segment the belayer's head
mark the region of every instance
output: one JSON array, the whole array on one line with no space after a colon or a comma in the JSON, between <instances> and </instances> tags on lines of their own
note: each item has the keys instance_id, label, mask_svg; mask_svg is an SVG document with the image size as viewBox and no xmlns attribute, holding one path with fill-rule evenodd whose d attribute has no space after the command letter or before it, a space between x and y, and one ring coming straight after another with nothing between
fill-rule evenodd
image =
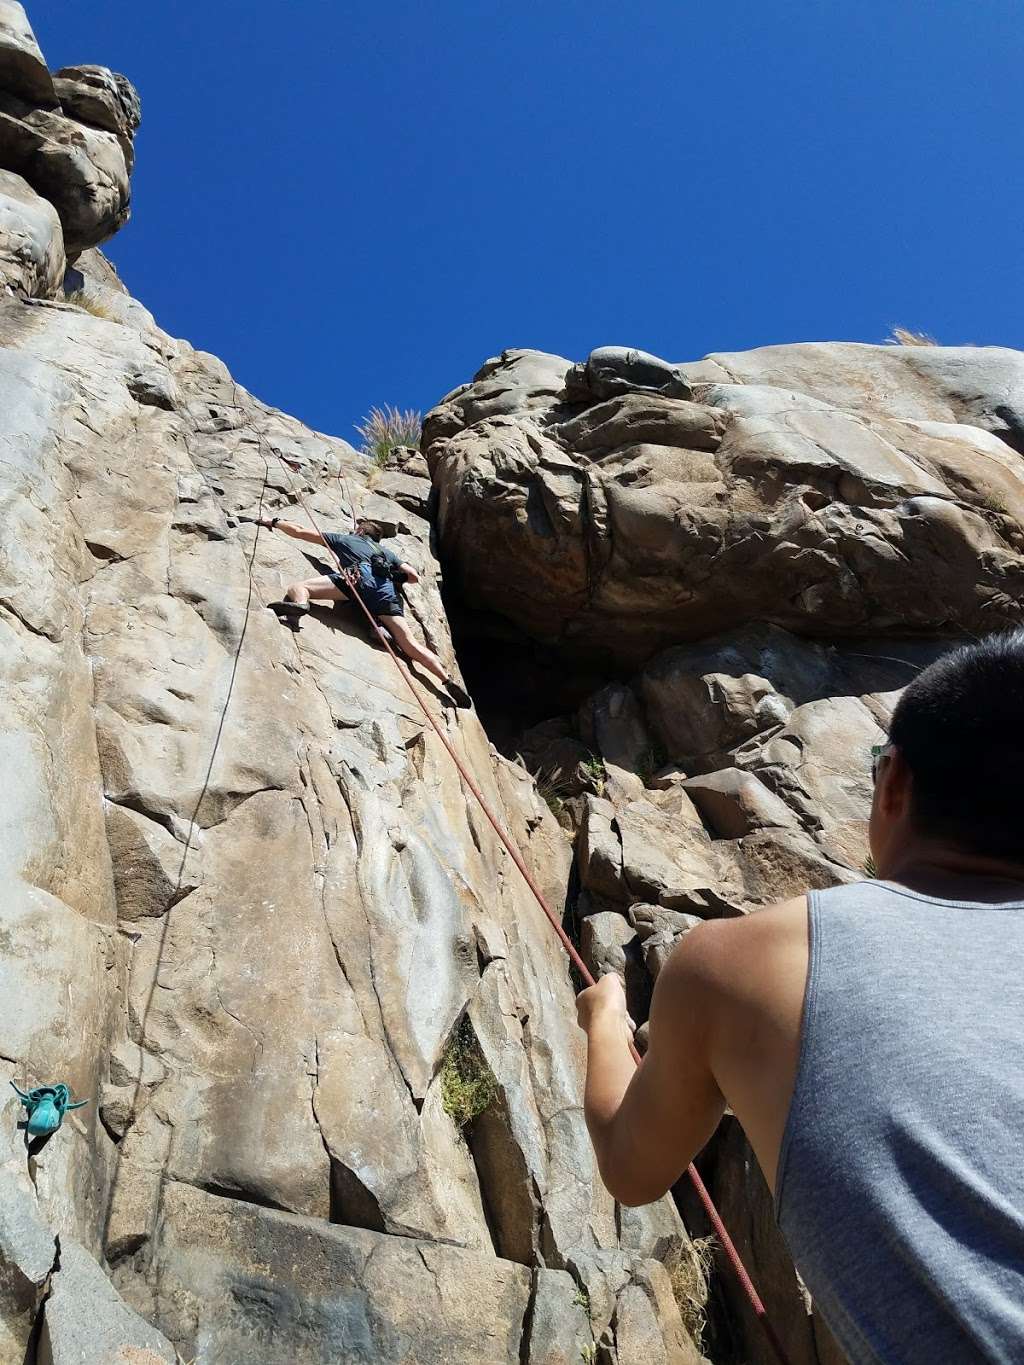
<instances>
[{"instance_id":1,"label":"belayer's head","mask_svg":"<svg viewBox=\"0 0 1024 1365\"><path fill-rule=\"evenodd\" d=\"M1018 784L1024 768L1024 630L1019 629L955 649L929 666L903 692L892 716L888 742L878 759L870 825L871 850L880 877L887 877L896 860L914 848L966 870L1024 876L1024 830Z\"/></svg>"},{"instance_id":2,"label":"belayer's head","mask_svg":"<svg viewBox=\"0 0 1024 1365\"><path fill-rule=\"evenodd\" d=\"M356 521L354 529L354 534L368 538L379 542L381 538L381 534L379 526L375 522L361 518Z\"/></svg>"}]
</instances>

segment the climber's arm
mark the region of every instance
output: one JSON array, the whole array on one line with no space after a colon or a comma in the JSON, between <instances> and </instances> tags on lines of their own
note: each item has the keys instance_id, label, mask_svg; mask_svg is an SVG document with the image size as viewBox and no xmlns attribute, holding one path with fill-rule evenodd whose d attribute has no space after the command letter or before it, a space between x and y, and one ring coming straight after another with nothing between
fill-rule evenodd
<instances>
[{"instance_id":1,"label":"climber's arm","mask_svg":"<svg viewBox=\"0 0 1024 1365\"><path fill-rule=\"evenodd\" d=\"M703 926L689 934L659 974L651 1007L648 1051L639 1069L635 1069L628 1047L629 1034L624 995L618 976L606 977L579 997L577 1010L589 1043L584 1111L602 1178L610 1193L621 1203L632 1207L654 1201L671 1187L714 1132L726 1106L708 1063L708 1035L712 1020L714 983Z\"/></svg>"},{"instance_id":2,"label":"climber's arm","mask_svg":"<svg viewBox=\"0 0 1024 1365\"><path fill-rule=\"evenodd\" d=\"M262 524L268 528L280 531L290 537L326 547L326 542L320 532L302 526L298 524L285 521L278 518L264 520Z\"/></svg>"},{"instance_id":3,"label":"climber's arm","mask_svg":"<svg viewBox=\"0 0 1024 1365\"><path fill-rule=\"evenodd\" d=\"M419 575L413 567L405 562L401 562L398 567L404 576L405 582L410 583L415 583L419 582Z\"/></svg>"}]
</instances>

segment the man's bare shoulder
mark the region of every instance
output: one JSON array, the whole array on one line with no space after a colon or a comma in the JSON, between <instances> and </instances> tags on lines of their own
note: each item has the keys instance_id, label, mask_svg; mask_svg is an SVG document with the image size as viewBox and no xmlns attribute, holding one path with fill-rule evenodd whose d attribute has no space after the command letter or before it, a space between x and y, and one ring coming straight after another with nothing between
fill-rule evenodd
<instances>
[{"instance_id":1,"label":"man's bare shoulder","mask_svg":"<svg viewBox=\"0 0 1024 1365\"><path fill-rule=\"evenodd\" d=\"M668 975L666 985L673 990L697 991L709 1002L712 997L727 998L746 994L777 977L782 967L791 962L797 970L806 966L807 920L807 897L802 895L743 916L705 921L684 936L658 977Z\"/></svg>"}]
</instances>

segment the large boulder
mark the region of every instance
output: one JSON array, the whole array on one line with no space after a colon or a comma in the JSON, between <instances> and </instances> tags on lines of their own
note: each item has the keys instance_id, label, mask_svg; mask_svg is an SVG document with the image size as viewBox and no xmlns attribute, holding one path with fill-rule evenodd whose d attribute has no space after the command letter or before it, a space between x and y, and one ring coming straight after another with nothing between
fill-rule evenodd
<instances>
[{"instance_id":1,"label":"large boulder","mask_svg":"<svg viewBox=\"0 0 1024 1365\"><path fill-rule=\"evenodd\" d=\"M868 345L859 343L822 342L768 346L743 352L713 353L698 362L681 364L678 369L691 385L710 384L752 389L771 388L777 401L798 407L801 397L815 399L825 407L849 411L867 417L882 415L902 422L964 425L990 432L1019 450L1024 442L1024 359L1020 352L1005 347Z\"/></svg>"},{"instance_id":2,"label":"large boulder","mask_svg":"<svg viewBox=\"0 0 1024 1365\"><path fill-rule=\"evenodd\" d=\"M528 1268L492 1253L315 1221L220 1198L176 1184L165 1195L171 1223L154 1268L163 1288L169 1335L187 1355L193 1342L216 1343L211 1359L246 1361L252 1365L316 1365L335 1360L360 1365L477 1365L482 1362L521 1362L525 1365L569 1365L596 1357L595 1337L605 1343L602 1359L613 1365L631 1365L640 1358L680 1365L700 1359L684 1333L664 1269L656 1262L634 1261L619 1252L614 1259L617 1275L607 1296L589 1296L579 1288L585 1272Z\"/></svg>"},{"instance_id":3,"label":"large boulder","mask_svg":"<svg viewBox=\"0 0 1024 1365\"><path fill-rule=\"evenodd\" d=\"M639 664L659 647L760 621L811 634L869 634L977 632L1014 624L1024 603L1024 355L1002 348L823 346L780 347L680 366L605 347L551 388L560 358L514 351L434 411L425 423L425 449L436 482L442 551L466 599L476 608L497 612L567 656ZM495 369L504 382L494 393Z\"/></svg>"},{"instance_id":4,"label":"large boulder","mask_svg":"<svg viewBox=\"0 0 1024 1365\"><path fill-rule=\"evenodd\" d=\"M35 191L53 204L61 219L68 259L73 260L84 250L108 239L127 221L130 209L129 167L120 141L116 134L75 121L57 111L35 108L14 97L0 95L0 165L23 175Z\"/></svg>"},{"instance_id":5,"label":"large boulder","mask_svg":"<svg viewBox=\"0 0 1024 1365\"><path fill-rule=\"evenodd\" d=\"M565 387L570 394L585 401L611 398L620 394L640 391L687 399L691 398L691 389L679 369L648 353L630 348L609 346L595 349L583 363L573 366L566 376Z\"/></svg>"},{"instance_id":6,"label":"large boulder","mask_svg":"<svg viewBox=\"0 0 1024 1365\"><path fill-rule=\"evenodd\" d=\"M40 197L22 177L0 168L0 293L18 294L29 297L55 297L61 287L66 269L62 228L59 217L52 204Z\"/></svg>"},{"instance_id":7,"label":"large boulder","mask_svg":"<svg viewBox=\"0 0 1024 1365\"><path fill-rule=\"evenodd\" d=\"M53 82L23 6L18 0L0 0L0 90L12 93L28 101L46 107L54 107L57 103Z\"/></svg>"},{"instance_id":8,"label":"large boulder","mask_svg":"<svg viewBox=\"0 0 1024 1365\"><path fill-rule=\"evenodd\" d=\"M0 0L0 168L23 178L35 193L53 205L59 217L67 259L73 263L83 251L109 239L128 219L130 207L130 176L134 161L133 140L141 118L139 95L126 77L101 66L68 66L51 78L24 11L16 0ZM33 212L27 212L25 225L15 233L16 241L40 236ZM3 260L3 236L13 231L0 214L0 264ZM52 295L53 289L32 291Z\"/></svg>"},{"instance_id":9,"label":"large boulder","mask_svg":"<svg viewBox=\"0 0 1024 1365\"><path fill-rule=\"evenodd\" d=\"M62 68L54 76L54 88L64 113L78 122L113 133L120 143L130 174L134 163L134 137L141 120L141 103L136 89L125 76L102 66L83 65Z\"/></svg>"},{"instance_id":10,"label":"large boulder","mask_svg":"<svg viewBox=\"0 0 1024 1365\"><path fill-rule=\"evenodd\" d=\"M57 1239L41 1217L27 1174L20 1177L9 1166L0 1169L0 1360L19 1361L26 1356L28 1344L35 1330L39 1310L50 1287L50 1280L58 1259Z\"/></svg>"},{"instance_id":11,"label":"large boulder","mask_svg":"<svg viewBox=\"0 0 1024 1365\"><path fill-rule=\"evenodd\" d=\"M798 818L786 803L768 789L754 774L728 767L718 772L687 779L683 786L705 819L718 835L725 838L741 838L757 829L798 827Z\"/></svg>"},{"instance_id":12,"label":"large boulder","mask_svg":"<svg viewBox=\"0 0 1024 1365\"><path fill-rule=\"evenodd\" d=\"M180 1358L167 1338L126 1305L115 1290L101 1267L85 1248L68 1236L60 1241L59 1269L53 1274L52 1287L46 1304L37 1358L40 1365L109 1365L113 1362L123 1362L127 1365L174 1365Z\"/></svg>"}]
</instances>

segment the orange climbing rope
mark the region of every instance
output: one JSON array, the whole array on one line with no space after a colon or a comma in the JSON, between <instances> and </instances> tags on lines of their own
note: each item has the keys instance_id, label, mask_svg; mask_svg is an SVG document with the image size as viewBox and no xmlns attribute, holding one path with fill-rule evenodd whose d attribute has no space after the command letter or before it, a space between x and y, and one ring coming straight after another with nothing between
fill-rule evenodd
<instances>
[{"instance_id":1,"label":"orange climbing rope","mask_svg":"<svg viewBox=\"0 0 1024 1365\"><path fill-rule=\"evenodd\" d=\"M399 656L385 632L367 607L353 582L348 587L376 635L383 644L426 719L440 740L500 841L512 859L576 969L589 987L597 983L547 901L521 855L491 809L485 797L431 711L405 663ZM691 1162L687 1168L687 1174L763 1331L781 1365L790 1365L789 1359L733 1241L696 1166ZM323 537L323 532L302 494L295 486L286 462L281 460L292 489L316 531ZM324 538L324 545L332 555L346 581L348 577L338 557ZM642 1058L631 1040L630 1049L635 1065L640 1066ZM355 517L350 499L350 513Z\"/></svg>"}]
</instances>

